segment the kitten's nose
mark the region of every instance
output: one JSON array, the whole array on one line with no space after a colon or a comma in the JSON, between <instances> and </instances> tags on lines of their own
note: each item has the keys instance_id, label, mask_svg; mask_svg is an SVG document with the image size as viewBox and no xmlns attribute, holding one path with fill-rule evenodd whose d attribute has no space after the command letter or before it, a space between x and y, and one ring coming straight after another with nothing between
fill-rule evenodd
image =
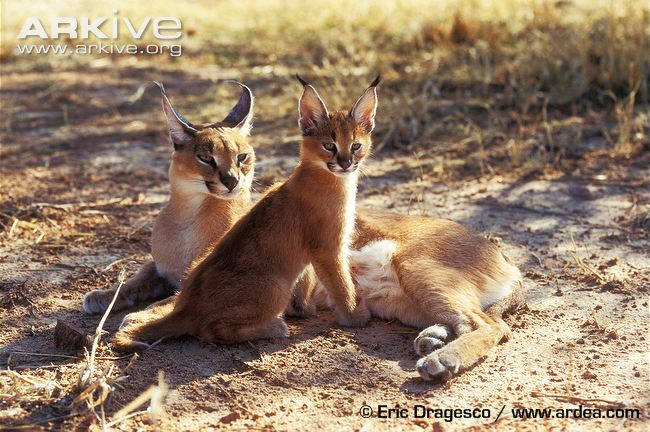
<instances>
[{"instance_id":1,"label":"kitten's nose","mask_svg":"<svg viewBox=\"0 0 650 432\"><path fill-rule=\"evenodd\" d=\"M231 191L236 187L238 183L238 179L235 177L230 175L222 176L220 173L220 179L223 184L228 188L229 192L233 192Z\"/></svg>"},{"instance_id":2,"label":"kitten's nose","mask_svg":"<svg viewBox=\"0 0 650 432\"><path fill-rule=\"evenodd\" d=\"M352 164L352 160L350 159L342 159L338 158L337 161L340 166L344 171L348 169Z\"/></svg>"}]
</instances>

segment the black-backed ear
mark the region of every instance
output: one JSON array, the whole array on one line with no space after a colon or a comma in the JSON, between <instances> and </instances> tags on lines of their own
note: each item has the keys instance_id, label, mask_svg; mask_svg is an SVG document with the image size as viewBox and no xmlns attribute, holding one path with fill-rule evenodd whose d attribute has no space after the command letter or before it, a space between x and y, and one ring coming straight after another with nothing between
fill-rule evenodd
<instances>
[{"instance_id":1,"label":"black-backed ear","mask_svg":"<svg viewBox=\"0 0 650 432\"><path fill-rule=\"evenodd\" d=\"M191 140L191 138L199 131L190 122L174 109L166 94L164 87L162 83L153 81L160 89L162 97L162 108L168 123L170 138L176 150Z\"/></svg>"},{"instance_id":2,"label":"black-backed ear","mask_svg":"<svg viewBox=\"0 0 650 432\"><path fill-rule=\"evenodd\" d=\"M252 124L254 101L254 97L251 90L245 85L237 81L228 81L230 82L238 84L242 90L239 100L222 122L227 124L231 127L239 129L240 133L244 136L249 136Z\"/></svg>"},{"instance_id":3,"label":"black-backed ear","mask_svg":"<svg viewBox=\"0 0 650 432\"><path fill-rule=\"evenodd\" d=\"M303 86L303 92L299 101L299 126L304 136L305 135L309 135L325 121L328 119L329 115L326 107L324 103L313 86L297 75L295 76Z\"/></svg>"},{"instance_id":4,"label":"black-backed ear","mask_svg":"<svg viewBox=\"0 0 650 432\"><path fill-rule=\"evenodd\" d=\"M378 75L374 81L370 85L363 94L357 101L350 112L350 116L354 119L356 123L362 127L367 134L371 133L375 126L375 117L377 109L378 100L376 88L380 81L380 76Z\"/></svg>"}]
</instances>

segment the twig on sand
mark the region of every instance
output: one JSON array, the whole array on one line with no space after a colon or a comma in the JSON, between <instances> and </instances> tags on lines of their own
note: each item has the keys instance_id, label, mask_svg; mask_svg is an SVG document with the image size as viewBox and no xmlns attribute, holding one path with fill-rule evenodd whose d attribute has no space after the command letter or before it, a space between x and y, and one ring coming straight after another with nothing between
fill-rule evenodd
<instances>
[{"instance_id":1,"label":"twig on sand","mask_svg":"<svg viewBox=\"0 0 650 432\"><path fill-rule=\"evenodd\" d=\"M575 220L580 219L565 212L561 212L542 208L534 208L528 207L522 204L516 203L504 203L494 198L484 198L476 201L473 203L478 205L495 207L504 208L539 214L551 216L556 216L568 219Z\"/></svg>"},{"instance_id":2,"label":"twig on sand","mask_svg":"<svg viewBox=\"0 0 650 432\"><path fill-rule=\"evenodd\" d=\"M24 398L28 395L32 395L42 400L43 393L46 398L50 398L55 392L64 390L59 384L54 381L34 376L28 376L22 375L13 370L8 369L6 370L0 370L0 386L4 389L0 396L0 401L10 400L14 400L19 397Z\"/></svg>"},{"instance_id":3,"label":"twig on sand","mask_svg":"<svg viewBox=\"0 0 650 432\"><path fill-rule=\"evenodd\" d=\"M607 282L606 278L605 278L599 273L580 258L577 253L577 245L573 237L573 233L570 233L570 238L572 245L572 249L568 249L568 253L574 260L579 268L584 272L593 276L598 282L602 284Z\"/></svg>"},{"instance_id":4,"label":"twig on sand","mask_svg":"<svg viewBox=\"0 0 650 432\"><path fill-rule=\"evenodd\" d=\"M86 367L80 372L78 385L82 390L73 401L73 406L78 406L85 401L88 409L92 412L102 425L103 430L105 424L103 404L107 399L113 389L113 385L119 377L115 379L111 378L114 367L114 364L104 368L98 378L91 382L95 369L96 352L102 333L105 322L112 309L126 278L124 267L119 274L119 284L111 302L101 319L96 329L91 348L90 354L86 353ZM101 409L101 417L97 415L95 409L99 405Z\"/></svg>"},{"instance_id":5,"label":"twig on sand","mask_svg":"<svg viewBox=\"0 0 650 432\"><path fill-rule=\"evenodd\" d=\"M125 267L120 272L118 279L119 284L111 301L100 321L96 329L90 353L85 371L82 373L80 381L82 386L87 385L91 377L95 367L95 358L96 352L103 330L104 324L114 305L122 287L124 284L126 276Z\"/></svg>"},{"instance_id":6,"label":"twig on sand","mask_svg":"<svg viewBox=\"0 0 650 432\"><path fill-rule=\"evenodd\" d=\"M74 417L81 415L76 413L71 413L63 416L51 417L36 421L33 421L28 424L7 426L0 425L0 430L28 430L32 431L36 428L33 426L41 424Z\"/></svg>"},{"instance_id":7,"label":"twig on sand","mask_svg":"<svg viewBox=\"0 0 650 432\"><path fill-rule=\"evenodd\" d=\"M103 426L106 428L112 426L139 414L149 413L154 424L160 416L164 413L163 406L164 399L168 391L168 386L164 380L164 374L161 369L158 373L158 384L151 386L132 401L114 414L113 420ZM134 411L147 401L151 402L146 410L135 412Z\"/></svg>"},{"instance_id":8,"label":"twig on sand","mask_svg":"<svg viewBox=\"0 0 650 432\"><path fill-rule=\"evenodd\" d=\"M102 273L102 274L107 272L114 266L118 264L128 260L128 258L120 258L122 259L118 259L112 262L101 270L100 273Z\"/></svg>"},{"instance_id":9,"label":"twig on sand","mask_svg":"<svg viewBox=\"0 0 650 432\"><path fill-rule=\"evenodd\" d=\"M613 401L597 398L582 398L575 396L566 395L558 394L548 394L540 392L534 391L531 394L532 397L543 397L552 398L557 400L561 402L568 402L573 403L594 405L599 403L601 404L605 404L612 407L621 407L625 405L620 402Z\"/></svg>"},{"instance_id":10,"label":"twig on sand","mask_svg":"<svg viewBox=\"0 0 650 432\"><path fill-rule=\"evenodd\" d=\"M17 370L22 370L43 369L53 369L62 367L64 365L58 364L51 364L47 365L19 365L12 368L12 370L19 371Z\"/></svg>"},{"instance_id":11,"label":"twig on sand","mask_svg":"<svg viewBox=\"0 0 650 432\"><path fill-rule=\"evenodd\" d=\"M16 372L12 370L0 370L0 374L6 374L18 379L22 380L34 386L41 386L46 385L55 387L59 389L63 389L60 385L53 381L48 380L36 377L29 377L21 375Z\"/></svg>"},{"instance_id":12,"label":"twig on sand","mask_svg":"<svg viewBox=\"0 0 650 432\"><path fill-rule=\"evenodd\" d=\"M12 361L14 356L37 357L66 359L77 360L82 360L82 357L61 354L28 352L24 351L11 351L6 361L6 365L14 370L25 369L36 369L40 367L45 368L62 367L65 363L53 364L38 366L40 365L25 365L11 366L13 362ZM96 356L94 360L107 361L113 361L120 360L132 357L132 355L117 356Z\"/></svg>"},{"instance_id":13,"label":"twig on sand","mask_svg":"<svg viewBox=\"0 0 650 432\"><path fill-rule=\"evenodd\" d=\"M113 297L96 329L90 353L86 353L86 367L79 375L79 386L83 389L74 400L73 404L77 406L85 402L86 406L95 416L101 425L102 431L110 427L142 413L148 413L154 423L164 413L163 408L164 399L167 393L168 387L164 380L163 372L159 371L158 384L152 386L131 402L117 412L111 421L107 422L104 413L104 404L116 385L120 387L119 382L127 378L126 374L133 366L138 357L135 353L130 362L117 377L113 378L114 364L104 368L94 381L95 361L100 358L96 354L106 320L112 309L125 280L125 268L121 269L119 279L119 284ZM133 412L149 399L150 403L146 411ZM100 410L99 415L96 410L97 406Z\"/></svg>"},{"instance_id":14,"label":"twig on sand","mask_svg":"<svg viewBox=\"0 0 650 432\"><path fill-rule=\"evenodd\" d=\"M49 353L40 353L21 351L14 351L10 354L13 355L23 355L28 356L49 357L53 357L71 359L80 359L80 357L68 355Z\"/></svg>"}]
</instances>

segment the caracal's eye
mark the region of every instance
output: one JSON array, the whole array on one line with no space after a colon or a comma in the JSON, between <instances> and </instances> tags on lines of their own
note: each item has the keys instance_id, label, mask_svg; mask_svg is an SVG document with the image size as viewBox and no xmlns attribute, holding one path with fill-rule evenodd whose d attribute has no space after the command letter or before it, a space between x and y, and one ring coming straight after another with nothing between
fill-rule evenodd
<instances>
[{"instance_id":1,"label":"caracal's eye","mask_svg":"<svg viewBox=\"0 0 650 432\"><path fill-rule=\"evenodd\" d=\"M354 143L351 147L352 152L356 152L360 149L362 145L359 143Z\"/></svg>"},{"instance_id":2,"label":"caracal's eye","mask_svg":"<svg viewBox=\"0 0 650 432\"><path fill-rule=\"evenodd\" d=\"M242 153L237 156L237 163L240 164L244 163L248 158L249 157L248 153Z\"/></svg>"},{"instance_id":3,"label":"caracal's eye","mask_svg":"<svg viewBox=\"0 0 650 432\"><path fill-rule=\"evenodd\" d=\"M201 162L208 165L212 166L216 165L213 157L209 155L197 155L197 159Z\"/></svg>"},{"instance_id":4,"label":"caracal's eye","mask_svg":"<svg viewBox=\"0 0 650 432\"><path fill-rule=\"evenodd\" d=\"M323 146L326 150L331 152L334 153L336 152L336 144L332 142L327 142L322 144Z\"/></svg>"}]
</instances>

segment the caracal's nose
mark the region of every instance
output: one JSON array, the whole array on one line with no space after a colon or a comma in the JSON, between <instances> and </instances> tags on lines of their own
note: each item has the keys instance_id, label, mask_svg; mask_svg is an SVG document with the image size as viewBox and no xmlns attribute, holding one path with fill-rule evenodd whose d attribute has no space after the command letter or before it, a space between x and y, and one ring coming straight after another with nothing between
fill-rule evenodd
<instances>
[{"instance_id":1,"label":"caracal's nose","mask_svg":"<svg viewBox=\"0 0 650 432\"><path fill-rule=\"evenodd\" d=\"M337 161L340 167L345 171L352 165L352 160L350 159L340 159L340 157Z\"/></svg>"},{"instance_id":2,"label":"caracal's nose","mask_svg":"<svg viewBox=\"0 0 650 432\"><path fill-rule=\"evenodd\" d=\"M238 183L238 179L232 175L228 175L224 176L220 174L220 179L223 184L229 191L230 193L236 187Z\"/></svg>"}]
</instances>

